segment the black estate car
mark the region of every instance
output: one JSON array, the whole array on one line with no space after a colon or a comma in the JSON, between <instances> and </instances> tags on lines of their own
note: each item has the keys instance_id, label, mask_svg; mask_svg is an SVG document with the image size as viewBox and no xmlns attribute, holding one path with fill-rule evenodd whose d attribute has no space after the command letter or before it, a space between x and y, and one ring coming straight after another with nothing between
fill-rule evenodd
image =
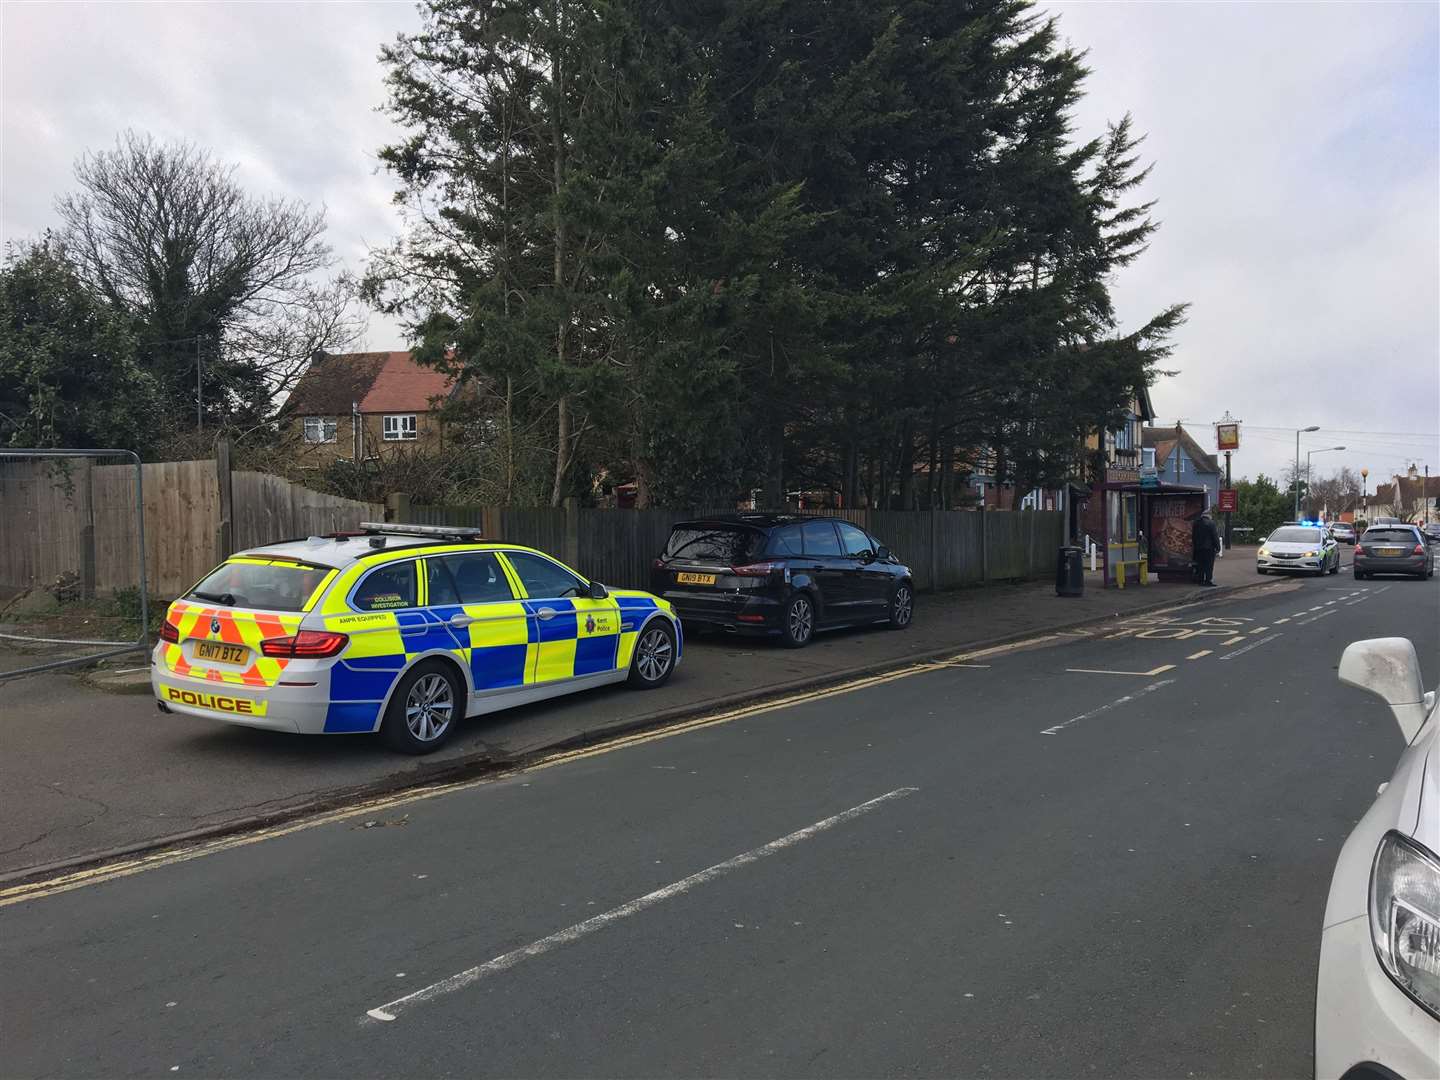
<instances>
[{"instance_id":1,"label":"black estate car","mask_svg":"<svg viewBox=\"0 0 1440 1080\"><path fill-rule=\"evenodd\" d=\"M912 573L875 538L851 522L825 517L756 513L719 516L674 524L663 554L653 563L651 591L670 601L686 624L721 628L727 631L779 635L784 645L803 647L818 629L881 621L898 630L910 625L915 607Z\"/></svg>"}]
</instances>

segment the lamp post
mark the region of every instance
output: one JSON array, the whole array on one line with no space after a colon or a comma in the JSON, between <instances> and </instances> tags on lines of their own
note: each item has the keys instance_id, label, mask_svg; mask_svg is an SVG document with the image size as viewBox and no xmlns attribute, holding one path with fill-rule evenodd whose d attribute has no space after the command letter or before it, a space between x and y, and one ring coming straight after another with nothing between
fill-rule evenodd
<instances>
[{"instance_id":1,"label":"lamp post","mask_svg":"<svg viewBox=\"0 0 1440 1080\"><path fill-rule=\"evenodd\" d=\"M1306 452L1306 468L1305 475L1307 487L1307 497L1309 489L1311 473L1310 458L1314 453L1337 451L1342 451L1347 448L1343 445L1329 448L1314 449ZM1297 497L1298 495L1298 485L1297 487Z\"/></svg>"},{"instance_id":2,"label":"lamp post","mask_svg":"<svg viewBox=\"0 0 1440 1080\"><path fill-rule=\"evenodd\" d=\"M1360 515L1364 517L1368 524L1368 508L1366 504L1368 503L1368 467L1362 467L1361 471L1362 483L1362 493L1360 511Z\"/></svg>"},{"instance_id":3,"label":"lamp post","mask_svg":"<svg viewBox=\"0 0 1440 1080\"><path fill-rule=\"evenodd\" d=\"M1300 434L1319 431L1319 426L1313 425L1297 430L1296 435L1296 450L1294 466L1294 518L1299 521L1300 514Z\"/></svg>"}]
</instances>

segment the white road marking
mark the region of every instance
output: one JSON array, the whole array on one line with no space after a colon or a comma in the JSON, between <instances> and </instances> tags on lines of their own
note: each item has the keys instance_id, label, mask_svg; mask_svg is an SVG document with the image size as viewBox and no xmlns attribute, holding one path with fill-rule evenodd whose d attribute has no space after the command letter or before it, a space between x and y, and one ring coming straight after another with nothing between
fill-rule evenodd
<instances>
[{"instance_id":1,"label":"white road marking","mask_svg":"<svg viewBox=\"0 0 1440 1080\"><path fill-rule=\"evenodd\" d=\"M1257 635L1263 632L1269 628L1266 626L1261 626L1253 629L1248 632L1252 635Z\"/></svg>"},{"instance_id":2,"label":"white road marking","mask_svg":"<svg viewBox=\"0 0 1440 1080\"><path fill-rule=\"evenodd\" d=\"M1227 639L1221 644L1228 645L1232 645L1244 640L1246 639L1242 636L1238 635Z\"/></svg>"},{"instance_id":3,"label":"white road marking","mask_svg":"<svg viewBox=\"0 0 1440 1080\"><path fill-rule=\"evenodd\" d=\"M1048 735L1053 735L1070 726L1132 701L1144 695L1174 683L1175 679L1167 679L1150 684L1132 694L1126 695L1112 702L1098 707L1055 726L1042 730L1039 734Z\"/></svg>"},{"instance_id":4,"label":"white road marking","mask_svg":"<svg viewBox=\"0 0 1440 1080\"><path fill-rule=\"evenodd\" d=\"M1254 641L1247 645L1226 654L1222 655L1219 659L1223 661L1231 659L1242 655L1283 635L1277 632L1277 633L1261 639Z\"/></svg>"},{"instance_id":5,"label":"white road marking","mask_svg":"<svg viewBox=\"0 0 1440 1080\"><path fill-rule=\"evenodd\" d=\"M606 926L684 893L768 856L812 838L821 832L852 820L888 802L915 793L917 788L904 786L729 859L543 938L367 1011L367 1017L378 1021L391 1022L403 1011L446 994L460 990L488 976L501 973L528 959L573 942Z\"/></svg>"},{"instance_id":6,"label":"white road marking","mask_svg":"<svg viewBox=\"0 0 1440 1080\"><path fill-rule=\"evenodd\" d=\"M1297 626L1309 625L1327 616L1337 613L1333 609L1298 622Z\"/></svg>"},{"instance_id":7,"label":"white road marking","mask_svg":"<svg viewBox=\"0 0 1440 1080\"><path fill-rule=\"evenodd\" d=\"M1290 621L1291 617L1283 617L1275 620L1276 624L1281 624L1286 623Z\"/></svg>"},{"instance_id":8,"label":"white road marking","mask_svg":"<svg viewBox=\"0 0 1440 1080\"><path fill-rule=\"evenodd\" d=\"M1153 676L1175 668L1175 664L1165 664L1144 672L1101 669L1066 669L1067 673L1079 673L1136 676Z\"/></svg>"},{"instance_id":9,"label":"white road marking","mask_svg":"<svg viewBox=\"0 0 1440 1080\"><path fill-rule=\"evenodd\" d=\"M1186 657L1187 660L1195 660L1212 654L1213 650L1202 650Z\"/></svg>"}]
</instances>

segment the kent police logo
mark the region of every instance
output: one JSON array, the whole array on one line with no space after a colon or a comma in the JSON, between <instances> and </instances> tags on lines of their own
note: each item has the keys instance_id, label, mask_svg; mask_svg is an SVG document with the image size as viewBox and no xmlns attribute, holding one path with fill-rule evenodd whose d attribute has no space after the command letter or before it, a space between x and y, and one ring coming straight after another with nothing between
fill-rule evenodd
<instances>
[{"instance_id":1,"label":"kent police logo","mask_svg":"<svg viewBox=\"0 0 1440 1080\"><path fill-rule=\"evenodd\" d=\"M221 625L220 620L216 617L212 617L210 625L211 634L219 634L221 631Z\"/></svg>"},{"instance_id":2,"label":"kent police logo","mask_svg":"<svg viewBox=\"0 0 1440 1080\"><path fill-rule=\"evenodd\" d=\"M593 614L587 616L585 627L587 633L594 633L596 626L596 621Z\"/></svg>"}]
</instances>

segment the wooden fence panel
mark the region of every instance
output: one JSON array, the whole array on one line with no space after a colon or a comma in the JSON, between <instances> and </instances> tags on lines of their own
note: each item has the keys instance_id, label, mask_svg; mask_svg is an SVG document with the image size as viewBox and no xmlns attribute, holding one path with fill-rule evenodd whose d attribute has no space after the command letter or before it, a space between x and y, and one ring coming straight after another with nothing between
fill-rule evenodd
<instances>
[{"instance_id":1,"label":"wooden fence panel","mask_svg":"<svg viewBox=\"0 0 1440 1080\"><path fill-rule=\"evenodd\" d=\"M911 568L916 589L927 590L932 588L931 561L932 548L931 517L930 512L892 511L869 511L868 530L900 560Z\"/></svg>"},{"instance_id":2,"label":"wooden fence panel","mask_svg":"<svg viewBox=\"0 0 1440 1080\"><path fill-rule=\"evenodd\" d=\"M78 461L8 461L0 464L0 586L17 589L48 585L63 574L81 571L80 526L85 497L81 489L83 468Z\"/></svg>"},{"instance_id":3,"label":"wooden fence panel","mask_svg":"<svg viewBox=\"0 0 1440 1080\"><path fill-rule=\"evenodd\" d=\"M537 548L560 558L564 557L566 534L566 513L563 508L504 508L499 515L500 528L496 532L494 540Z\"/></svg>"},{"instance_id":4,"label":"wooden fence panel","mask_svg":"<svg viewBox=\"0 0 1440 1080\"><path fill-rule=\"evenodd\" d=\"M980 513L967 511L936 511L936 537L938 542L937 577L936 588L947 589L980 582L983 577L982 527L984 519Z\"/></svg>"}]
</instances>

